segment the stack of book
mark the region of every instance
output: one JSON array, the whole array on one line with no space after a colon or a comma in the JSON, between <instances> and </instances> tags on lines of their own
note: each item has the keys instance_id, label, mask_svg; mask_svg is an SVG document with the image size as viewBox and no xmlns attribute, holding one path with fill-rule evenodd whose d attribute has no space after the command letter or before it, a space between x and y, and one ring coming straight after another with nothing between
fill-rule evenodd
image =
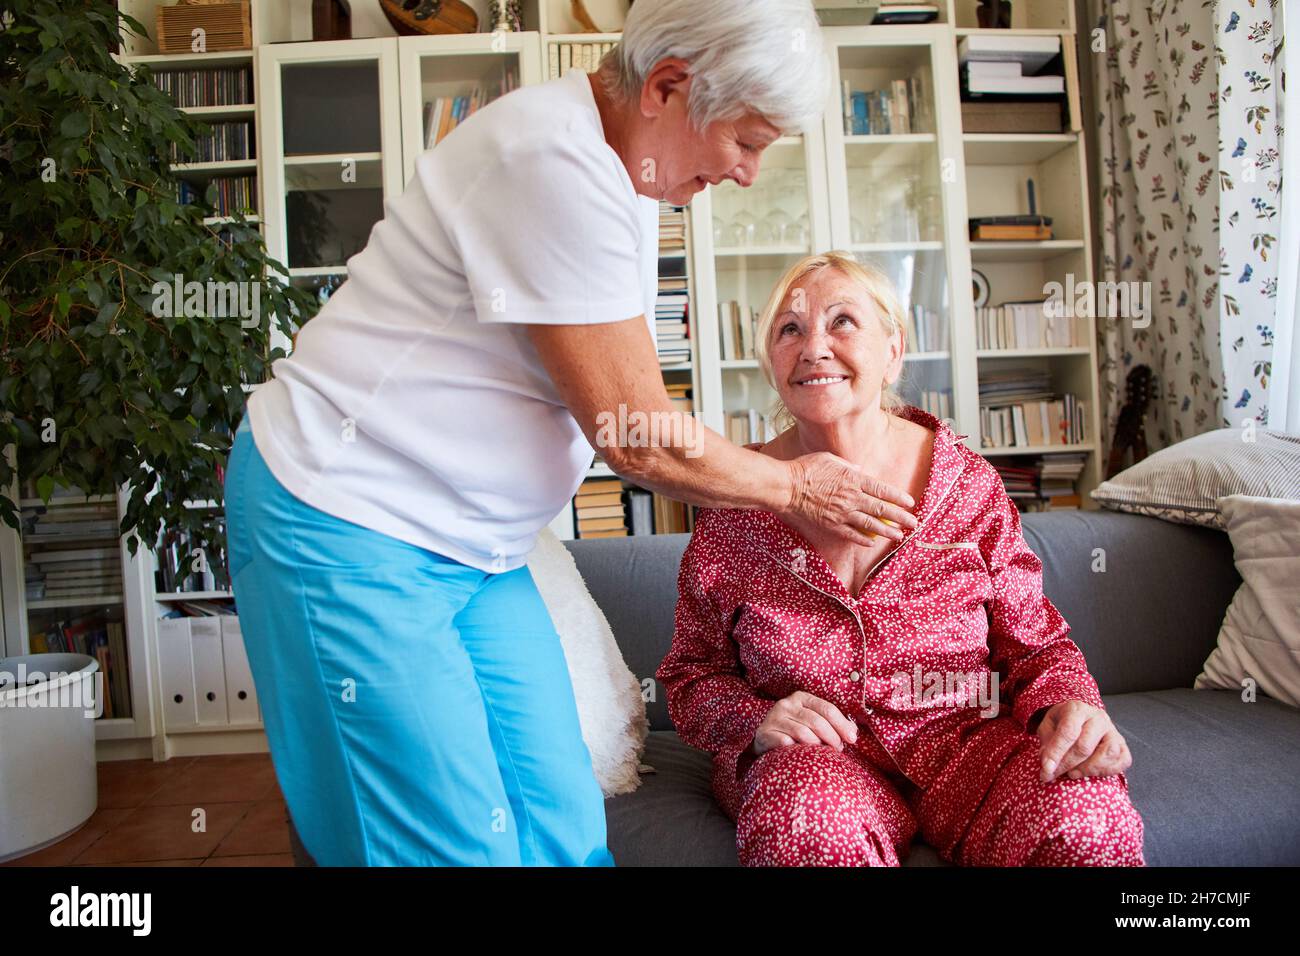
<instances>
[{"instance_id":1,"label":"stack of book","mask_svg":"<svg viewBox=\"0 0 1300 956\"><path fill-rule=\"evenodd\" d=\"M116 506L110 502L27 506L22 509L22 539L26 554L24 565L25 596L28 601L56 601L67 604L120 598L122 583Z\"/></svg>"},{"instance_id":2,"label":"stack of book","mask_svg":"<svg viewBox=\"0 0 1300 956\"><path fill-rule=\"evenodd\" d=\"M425 134L425 149L433 148L457 126L480 108L519 86L519 79L516 67L508 61L503 65L500 77L494 82L477 84L470 93L453 97L442 97L424 101L423 118Z\"/></svg>"},{"instance_id":3,"label":"stack of book","mask_svg":"<svg viewBox=\"0 0 1300 956\"><path fill-rule=\"evenodd\" d=\"M615 42L596 42L590 43L564 42L549 44L549 78L554 79L567 73L572 69L579 69L589 73L596 71L603 56L615 47Z\"/></svg>"},{"instance_id":4,"label":"stack of book","mask_svg":"<svg viewBox=\"0 0 1300 956\"><path fill-rule=\"evenodd\" d=\"M1050 372L1033 369L1013 369L1004 371L982 373L980 384L980 425L983 448L1025 447L1060 444L1076 444L1086 440L1085 404L1070 393L1056 395L1052 390Z\"/></svg>"},{"instance_id":5,"label":"stack of book","mask_svg":"<svg viewBox=\"0 0 1300 956\"><path fill-rule=\"evenodd\" d=\"M252 70L250 65L229 68L212 68L185 70L162 70L151 73L154 85L171 96L176 106L183 108L198 107L245 105L252 105Z\"/></svg>"},{"instance_id":6,"label":"stack of book","mask_svg":"<svg viewBox=\"0 0 1300 956\"><path fill-rule=\"evenodd\" d=\"M929 90L927 77L922 73L912 77L893 80L886 89L854 91L849 80L844 80L842 96L844 131L846 135L867 135L906 134L925 131L929 128L928 115Z\"/></svg>"},{"instance_id":7,"label":"stack of book","mask_svg":"<svg viewBox=\"0 0 1300 956\"><path fill-rule=\"evenodd\" d=\"M742 445L758 442L766 443L778 437L775 429L767 418L754 409L728 413L726 423L726 436L733 444Z\"/></svg>"},{"instance_id":8,"label":"stack of book","mask_svg":"<svg viewBox=\"0 0 1300 956\"><path fill-rule=\"evenodd\" d=\"M64 620L56 620L42 627L33 626L29 639L30 653L68 653L83 654L95 658L104 676L106 691L103 695L103 719L130 717L132 712L130 697L130 670L123 623L119 620L106 619L103 612Z\"/></svg>"},{"instance_id":9,"label":"stack of book","mask_svg":"<svg viewBox=\"0 0 1300 956\"><path fill-rule=\"evenodd\" d=\"M574 498L575 523L578 538L593 538L627 536L628 532L625 522L626 516L622 483L618 477L605 478L590 478L583 482Z\"/></svg>"},{"instance_id":10,"label":"stack of book","mask_svg":"<svg viewBox=\"0 0 1300 956\"><path fill-rule=\"evenodd\" d=\"M665 387L674 408L688 414L694 414L693 394L691 382L683 383L665 383Z\"/></svg>"},{"instance_id":11,"label":"stack of book","mask_svg":"<svg viewBox=\"0 0 1300 956\"><path fill-rule=\"evenodd\" d=\"M659 214L659 274L655 321L657 353L661 364L677 366L688 364L692 358L689 325L690 299L687 256L685 257L687 228L685 208L661 202Z\"/></svg>"},{"instance_id":12,"label":"stack of book","mask_svg":"<svg viewBox=\"0 0 1300 956\"><path fill-rule=\"evenodd\" d=\"M922 389L919 396L919 407L939 419L952 419L952 393L950 389Z\"/></svg>"},{"instance_id":13,"label":"stack of book","mask_svg":"<svg viewBox=\"0 0 1300 956\"><path fill-rule=\"evenodd\" d=\"M659 280L659 290L656 302L655 323L656 348L661 365L676 365L690 362L692 357L689 327L689 294L686 276L662 276Z\"/></svg>"},{"instance_id":14,"label":"stack of book","mask_svg":"<svg viewBox=\"0 0 1300 956\"><path fill-rule=\"evenodd\" d=\"M1022 511L1063 510L1078 510L1082 505L1082 497L1077 493L1075 484L1084 469L1087 457L1086 453L1072 453L1006 458L994 462L994 467L1002 478L1008 495Z\"/></svg>"},{"instance_id":15,"label":"stack of book","mask_svg":"<svg viewBox=\"0 0 1300 956\"><path fill-rule=\"evenodd\" d=\"M921 304L913 304L907 313L906 336L909 350L922 353L931 352L943 352L949 350L948 325L937 313L926 309Z\"/></svg>"},{"instance_id":16,"label":"stack of book","mask_svg":"<svg viewBox=\"0 0 1300 956\"><path fill-rule=\"evenodd\" d=\"M655 533L667 534L691 532L694 528L695 508L685 503L654 492L653 497L653 509Z\"/></svg>"},{"instance_id":17,"label":"stack of book","mask_svg":"<svg viewBox=\"0 0 1300 956\"><path fill-rule=\"evenodd\" d=\"M195 140L196 151L194 156L187 158L185 162L208 162L255 159L254 138L252 121L234 120L211 123L210 131L198 135ZM181 162L178 144L172 140L169 144L171 163Z\"/></svg>"},{"instance_id":18,"label":"stack of book","mask_svg":"<svg viewBox=\"0 0 1300 956\"><path fill-rule=\"evenodd\" d=\"M687 230L685 209L665 202L661 201L659 217L659 256L671 253L680 253L685 251Z\"/></svg>"},{"instance_id":19,"label":"stack of book","mask_svg":"<svg viewBox=\"0 0 1300 956\"><path fill-rule=\"evenodd\" d=\"M976 307L977 348L983 350L1078 347L1084 345L1084 323L1081 316L1065 314L1064 306L1058 311L1053 306L1053 300L1026 302L1008 302L995 307Z\"/></svg>"},{"instance_id":20,"label":"stack of book","mask_svg":"<svg viewBox=\"0 0 1300 956\"><path fill-rule=\"evenodd\" d=\"M1000 36L976 34L963 37L958 46L962 99L974 99L990 95L1012 97L1059 96L1065 93L1064 76L1050 72L1035 76L1061 55L1061 41L1059 36Z\"/></svg>"},{"instance_id":21,"label":"stack of book","mask_svg":"<svg viewBox=\"0 0 1300 956\"><path fill-rule=\"evenodd\" d=\"M718 307L721 336L721 359L726 360L755 359L754 343L756 332L757 314L751 309L745 314L736 300L719 302Z\"/></svg>"},{"instance_id":22,"label":"stack of book","mask_svg":"<svg viewBox=\"0 0 1300 956\"><path fill-rule=\"evenodd\" d=\"M974 217L968 220L969 238L973 241L1040 241L1051 240L1054 236L1051 226L1052 221L1051 217L1032 213L1027 215L1011 215L980 217Z\"/></svg>"}]
</instances>

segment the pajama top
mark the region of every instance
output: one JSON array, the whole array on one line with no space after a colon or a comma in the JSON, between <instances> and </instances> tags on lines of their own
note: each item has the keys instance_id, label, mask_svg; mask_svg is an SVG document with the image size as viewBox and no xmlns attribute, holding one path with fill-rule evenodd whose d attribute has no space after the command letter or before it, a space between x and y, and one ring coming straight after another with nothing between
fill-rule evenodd
<instances>
[{"instance_id":1,"label":"pajama top","mask_svg":"<svg viewBox=\"0 0 1300 956\"><path fill-rule=\"evenodd\" d=\"M725 811L735 820L741 801L736 765L772 705L798 689L829 701L870 736L865 741L892 772L926 790L986 719L987 708L951 705L968 695L954 680L990 681L997 671L999 709L1025 728L1040 709L1074 698L1104 709L1097 687L1063 617L1042 592L1041 562L1023 540L1018 513L994 468L939 419L909 405L895 413L935 431L930 475L915 512L919 525L875 565L857 599L808 540L769 511L701 508L679 570L674 639L656 675L665 687L670 718L686 743L714 754L713 790ZM951 675L938 690L926 674ZM919 685L929 693L899 692Z\"/></svg>"}]
</instances>

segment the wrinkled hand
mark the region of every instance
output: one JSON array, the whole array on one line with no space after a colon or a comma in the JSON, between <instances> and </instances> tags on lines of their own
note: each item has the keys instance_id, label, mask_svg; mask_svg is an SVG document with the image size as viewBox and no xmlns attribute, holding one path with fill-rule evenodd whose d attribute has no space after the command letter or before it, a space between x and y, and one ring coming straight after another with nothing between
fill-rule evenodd
<instances>
[{"instance_id":1,"label":"wrinkled hand","mask_svg":"<svg viewBox=\"0 0 1300 956\"><path fill-rule=\"evenodd\" d=\"M797 743L810 745L825 744L842 752L845 743L856 743L858 728L832 703L802 691L797 691L775 703L756 731L750 748L755 755L777 747L790 746Z\"/></svg>"},{"instance_id":2,"label":"wrinkled hand","mask_svg":"<svg viewBox=\"0 0 1300 956\"><path fill-rule=\"evenodd\" d=\"M798 530L812 529L830 532L846 542L860 545L877 535L901 541L905 531L916 527L916 518L908 509L916 506L909 494L865 473L861 468L831 453L819 452L801 456L791 461L793 492L788 508L780 516Z\"/></svg>"},{"instance_id":3,"label":"wrinkled hand","mask_svg":"<svg viewBox=\"0 0 1300 956\"><path fill-rule=\"evenodd\" d=\"M1071 700L1056 704L1046 710L1036 732L1042 744L1040 782L1046 783L1063 776L1073 779L1089 776L1106 776L1120 773L1131 767L1132 757L1126 742L1105 711L1079 700Z\"/></svg>"}]
</instances>

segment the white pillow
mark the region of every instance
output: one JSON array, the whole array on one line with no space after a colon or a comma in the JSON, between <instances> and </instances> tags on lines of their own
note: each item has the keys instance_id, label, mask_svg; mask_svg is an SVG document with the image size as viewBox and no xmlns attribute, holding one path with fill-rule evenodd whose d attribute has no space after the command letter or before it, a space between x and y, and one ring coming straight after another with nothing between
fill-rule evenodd
<instances>
[{"instance_id":1,"label":"white pillow","mask_svg":"<svg viewBox=\"0 0 1300 956\"><path fill-rule=\"evenodd\" d=\"M1260 691L1291 706L1300 707L1300 501L1231 494L1219 502L1234 550L1234 561L1243 582L1228 608L1216 646L1193 685L1198 689L1211 688L1241 690L1245 679L1252 678Z\"/></svg>"},{"instance_id":2,"label":"white pillow","mask_svg":"<svg viewBox=\"0 0 1300 956\"><path fill-rule=\"evenodd\" d=\"M543 528L526 562L559 635L567 662L584 740L591 755L595 775L606 797L632 792L639 784L638 768L649 730L640 684L623 659L608 622L588 590L570 552L549 528Z\"/></svg>"},{"instance_id":3,"label":"white pillow","mask_svg":"<svg viewBox=\"0 0 1300 956\"><path fill-rule=\"evenodd\" d=\"M1217 501L1224 496L1237 495L1291 499L1300 498L1300 436L1256 428L1248 442L1242 429L1224 428L1198 435L1164 448L1101 484L1090 494L1100 505L1108 509L1138 513L1176 522L1224 528Z\"/></svg>"}]
</instances>

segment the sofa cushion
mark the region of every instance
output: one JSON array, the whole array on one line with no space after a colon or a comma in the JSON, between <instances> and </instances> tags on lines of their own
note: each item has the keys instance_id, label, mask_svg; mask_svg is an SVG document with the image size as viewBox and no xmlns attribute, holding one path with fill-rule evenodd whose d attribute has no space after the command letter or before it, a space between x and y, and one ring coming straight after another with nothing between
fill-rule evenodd
<instances>
[{"instance_id":1,"label":"sofa cushion","mask_svg":"<svg viewBox=\"0 0 1300 956\"><path fill-rule=\"evenodd\" d=\"M1300 501L1228 495L1220 503L1234 549L1234 561L1243 581L1227 612L1216 645L1194 687L1240 690L1251 680L1266 695L1294 707L1300 707L1300 599L1296 596L1300 581Z\"/></svg>"},{"instance_id":2,"label":"sofa cushion","mask_svg":"<svg viewBox=\"0 0 1300 956\"><path fill-rule=\"evenodd\" d=\"M1236 691L1176 689L1157 692L1128 694L1105 698L1107 710L1130 746L1134 763L1128 774L1131 799L1145 820L1145 860L1152 866L1255 866L1300 864L1300 712L1263 696L1247 704Z\"/></svg>"}]
</instances>

